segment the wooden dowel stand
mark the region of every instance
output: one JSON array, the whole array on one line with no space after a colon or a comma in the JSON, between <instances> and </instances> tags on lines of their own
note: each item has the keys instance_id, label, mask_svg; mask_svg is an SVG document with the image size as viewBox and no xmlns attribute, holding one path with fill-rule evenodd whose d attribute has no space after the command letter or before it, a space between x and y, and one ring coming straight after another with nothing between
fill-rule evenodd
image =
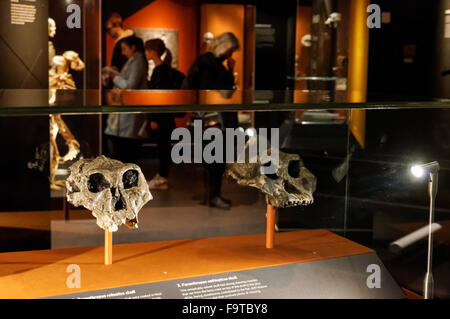
<instances>
[{"instance_id":1,"label":"wooden dowel stand","mask_svg":"<svg viewBox=\"0 0 450 319\"><path fill-rule=\"evenodd\" d=\"M271 205L267 205L266 229L266 248L270 249L274 247L274 239L275 227L276 211L275 207Z\"/></svg>"},{"instance_id":2,"label":"wooden dowel stand","mask_svg":"<svg viewBox=\"0 0 450 319\"><path fill-rule=\"evenodd\" d=\"M105 230L105 235L104 254L105 259L104 261L105 265L111 265L112 263L112 232L108 231L110 230Z\"/></svg>"}]
</instances>

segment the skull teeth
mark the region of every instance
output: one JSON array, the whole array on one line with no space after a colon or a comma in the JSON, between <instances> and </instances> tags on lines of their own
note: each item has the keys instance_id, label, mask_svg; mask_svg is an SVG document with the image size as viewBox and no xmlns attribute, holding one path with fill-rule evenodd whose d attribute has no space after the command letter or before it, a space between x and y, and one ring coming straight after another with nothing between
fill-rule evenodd
<instances>
[{"instance_id":1,"label":"skull teeth","mask_svg":"<svg viewBox=\"0 0 450 319\"><path fill-rule=\"evenodd\" d=\"M304 199L300 200L301 199L297 199L293 200L288 200L287 203L285 203L284 207L290 207L304 205L308 205L312 203L312 201L308 199Z\"/></svg>"}]
</instances>

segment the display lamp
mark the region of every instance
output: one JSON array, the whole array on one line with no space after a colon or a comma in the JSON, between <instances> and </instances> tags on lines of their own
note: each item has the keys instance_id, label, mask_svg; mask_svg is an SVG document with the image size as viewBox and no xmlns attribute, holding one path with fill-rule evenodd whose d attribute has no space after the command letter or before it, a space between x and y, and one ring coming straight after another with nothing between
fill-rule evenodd
<instances>
[{"instance_id":1,"label":"display lamp","mask_svg":"<svg viewBox=\"0 0 450 319\"><path fill-rule=\"evenodd\" d=\"M438 185L438 172L440 167L438 161L434 161L426 164L417 165L411 166L411 172L416 178L428 177L428 191L430 199L429 212L428 239L427 271L424 280L423 293L425 299L432 299L434 292L434 282L432 272L432 264L433 242L433 230L432 226L434 222L435 199L436 197Z\"/></svg>"}]
</instances>

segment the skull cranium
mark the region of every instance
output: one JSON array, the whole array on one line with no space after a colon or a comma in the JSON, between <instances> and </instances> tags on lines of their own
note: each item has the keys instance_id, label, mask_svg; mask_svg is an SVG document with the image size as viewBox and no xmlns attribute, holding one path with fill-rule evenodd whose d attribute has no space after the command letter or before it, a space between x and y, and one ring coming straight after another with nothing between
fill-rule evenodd
<instances>
[{"instance_id":1,"label":"skull cranium","mask_svg":"<svg viewBox=\"0 0 450 319\"><path fill-rule=\"evenodd\" d=\"M130 228L138 228L138 212L148 201L153 199L145 178L140 168L134 164L125 164L119 161L100 156L94 159L82 159L73 164L70 168L70 176L66 179L67 195L67 200L75 206L82 206L92 211L92 213L97 219L97 224L100 228L111 231L117 231L118 227L123 224Z\"/></svg>"},{"instance_id":2,"label":"skull cranium","mask_svg":"<svg viewBox=\"0 0 450 319\"><path fill-rule=\"evenodd\" d=\"M259 189L266 194L266 199L267 203L276 207L289 207L303 205L308 205L313 203L313 193L316 188L316 178L304 165L300 156L296 154L288 154L274 149L269 146L271 156L264 156L258 155L256 161L243 163L236 163L228 164L228 168L227 172L240 184L255 187ZM254 136L247 142L245 150L248 153L249 146L253 143L257 143L257 140L263 138ZM268 174L263 172L262 168L272 166L274 166L275 174ZM275 153L278 157L278 164L270 160Z\"/></svg>"}]
</instances>

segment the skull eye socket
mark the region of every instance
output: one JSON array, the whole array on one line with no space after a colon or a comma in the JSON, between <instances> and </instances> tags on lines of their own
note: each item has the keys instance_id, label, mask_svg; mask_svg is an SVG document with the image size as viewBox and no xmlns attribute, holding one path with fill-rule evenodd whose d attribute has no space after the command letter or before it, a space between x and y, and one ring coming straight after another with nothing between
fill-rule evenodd
<instances>
[{"instance_id":1,"label":"skull eye socket","mask_svg":"<svg viewBox=\"0 0 450 319\"><path fill-rule=\"evenodd\" d=\"M299 176L300 170L300 161L298 160L293 160L289 162L288 167L288 173L291 177L296 178L300 177Z\"/></svg>"},{"instance_id":2,"label":"skull eye socket","mask_svg":"<svg viewBox=\"0 0 450 319\"><path fill-rule=\"evenodd\" d=\"M122 178L123 184L125 189L129 189L138 186L139 176L139 175L137 170L129 170L124 173Z\"/></svg>"},{"instance_id":3,"label":"skull eye socket","mask_svg":"<svg viewBox=\"0 0 450 319\"><path fill-rule=\"evenodd\" d=\"M99 173L95 173L95 174L90 175L87 184L88 190L93 193L97 193L102 191L105 189L110 188L110 184L109 183L105 178L103 174Z\"/></svg>"}]
</instances>

